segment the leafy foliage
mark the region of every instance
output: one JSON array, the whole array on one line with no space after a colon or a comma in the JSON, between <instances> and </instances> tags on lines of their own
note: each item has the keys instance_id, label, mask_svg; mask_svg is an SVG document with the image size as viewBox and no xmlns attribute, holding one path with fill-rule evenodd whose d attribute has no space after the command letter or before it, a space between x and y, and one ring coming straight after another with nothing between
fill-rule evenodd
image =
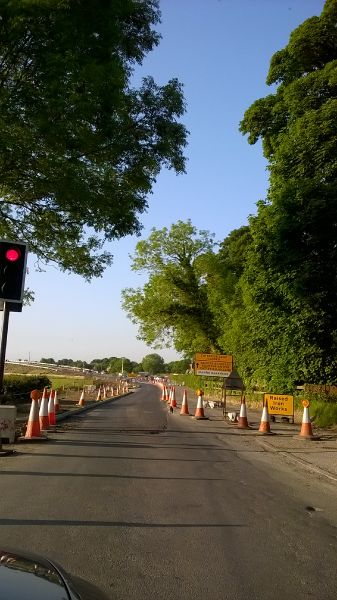
<instances>
[{"instance_id":1,"label":"leafy foliage","mask_svg":"<svg viewBox=\"0 0 337 600\"><path fill-rule=\"evenodd\" d=\"M267 199L259 202L256 216L250 217L248 225L230 233L215 252L212 244L202 244L185 261L184 249L197 233L191 223L172 226L171 231L154 232L150 238L137 246L133 266L134 270L148 270L149 279L142 289L124 291L124 307L140 328L140 337L151 344L171 344L190 357L195 351L223 351L234 355L236 365L248 385L281 393L292 390L297 382L332 383L337 382L337 161L337 0L328 0L320 17L309 18L291 34L288 45L272 57L267 82L274 86L273 93L255 102L246 112L239 128L253 145L261 138L265 156L269 162L270 182ZM210 241L205 231L203 239Z\"/></svg>"},{"instance_id":2,"label":"leafy foliage","mask_svg":"<svg viewBox=\"0 0 337 600\"><path fill-rule=\"evenodd\" d=\"M190 368L191 361L188 359L181 359L183 360L172 361L166 364L166 372L169 373L181 374L185 374Z\"/></svg>"},{"instance_id":3,"label":"leafy foliage","mask_svg":"<svg viewBox=\"0 0 337 600\"><path fill-rule=\"evenodd\" d=\"M248 142L254 143L261 137L270 170L270 184L267 201L259 203L257 216L250 220L252 242L243 279L246 314L245 323L249 322L250 337L248 347L255 341L255 364L263 380L289 388L296 379L314 382L334 382L337 378L337 307L336 303L337 283L337 207L336 198L337 170L336 166L337 138L337 1L331 0L326 3L321 16L308 19L291 34L289 44L272 58L267 83L278 85L275 93L257 101L248 109L241 124L241 132L249 134Z\"/></svg>"},{"instance_id":4,"label":"leafy foliage","mask_svg":"<svg viewBox=\"0 0 337 600\"><path fill-rule=\"evenodd\" d=\"M113 257L102 249L104 242L139 232L141 227L138 217L147 207L147 196L162 166L174 169L178 173L184 172L183 148L186 144L187 129L177 121L185 111L181 84L175 78L159 87L151 77L145 78L138 89L131 88L130 81L134 66L141 63L145 55L158 44L159 37L153 28L160 18L157 0L2 0L0 11L0 236L11 239L23 239L28 242L31 251L44 261L56 261L61 269L78 273L88 279L101 274Z\"/></svg>"},{"instance_id":5,"label":"leafy foliage","mask_svg":"<svg viewBox=\"0 0 337 600\"><path fill-rule=\"evenodd\" d=\"M123 371L130 373L132 372L137 373L143 369L143 363L138 363L126 357L106 357L104 358L95 358L89 363L82 360L76 360L67 358L61 359L57 361L52 358L44 358L39 361L42 362L57 366L64 366L75 367L79 369L87 369L99 372L99 373L103 372L113 374L117 374ZM166 368L164 361L164 359L157 354L153 354L144 356L143 361L149 360L160 366L161 371L165 372ZM155 357L154 359L150 357Z\"/></svg>"},{"instance_id":6,"label":"leafy foliage","mask_svg":"<svg viewBox=\"0 0 337 600\"><path fill-rule=\"evenodd\" d=\"M123 290L123 306L129 316L139 327L139 338L155 348L173 345L179 351L191 357L195 351L210 351L218 348L218 332L208 302L204 266L201 256L212 253L214 244L213 235L203 230L199 231L189 222L177 221L168 231L166 227L160 230L153 228L149 238L138 243L132 265L132 270L149 272L149 279L143 288Z\"/></svg>"},{"instance_id":7,"label":"leafy foliage","mask_svg":"<svg viewBox=\"0 0 337 600\"><path fill-rule=\"evenodd\" d=\"M50 387L51 383L49 378L45 376L29 376L9 375L5 375L4 379L5 399L7 403L13 402L17 403L24 402L28 403L30 400L30 392L35 389L41 390L45 387Z\"/></svg>"},{"instance_id":8,"label":"leafy foliage","mask_svg":"<svg viewBox=\"0 0 337 600\"><path fill-rule=\"evenodd\" d=\"M143 371L147 372L153 375L165 372L165 366L163 358L159 354L153 353L145 356L142 361L142 367Z\"/></svg>"},{"instance_id":9,"label":"leafy foliage","mask_svg":"<svg viewBox=\"0 0 337 600\"><path fill-rule=\"evenodd\" d=\"M111 360L107 369L110 374L114 373L116 374L125 372L129 373L134 372L138 372L140 369L138 363L135 362L123 357L124 358L117 358Z\"/></svg>"}]
</instances>

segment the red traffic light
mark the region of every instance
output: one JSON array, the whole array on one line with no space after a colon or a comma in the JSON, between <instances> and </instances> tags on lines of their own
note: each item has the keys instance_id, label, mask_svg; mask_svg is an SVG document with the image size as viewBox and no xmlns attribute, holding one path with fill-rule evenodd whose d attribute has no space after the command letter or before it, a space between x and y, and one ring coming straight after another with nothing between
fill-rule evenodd
<instances>
[{"instance_id":1,"label":"red traffic light","mask_svg":"<svg viewBox=\"0 0 337 600\"><path fill-rule=\"evenodd\" d=\"M0 299L9 303L22 303L27 256L27 244L17 241L0 240Z\"/></svg>"},{"instance_id":2,"label":"red traffic light","mask_svg":"<svg viewBox=\"0 0 337 600\"><path fill-rule=\"evenodd\" d=\"M10 261L11 262L15 262L20 259L21 255L21 253L19 249L15 248L10 248L6 251L5 255L6 259Z\"/></svg>"}]
</instances>

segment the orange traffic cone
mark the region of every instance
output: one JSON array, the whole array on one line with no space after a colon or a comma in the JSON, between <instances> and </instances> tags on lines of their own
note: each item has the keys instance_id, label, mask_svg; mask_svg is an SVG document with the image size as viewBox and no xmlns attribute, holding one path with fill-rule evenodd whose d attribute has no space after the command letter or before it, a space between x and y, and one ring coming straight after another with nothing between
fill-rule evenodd
<instances>
[{"instance_id":1,"label":"orange traffic cone","mask_svg":"<svg viewBox=\"0 0 337 600\"><path fill-rule=\"evenodd\" d=\"M307 439L311 440L318 439L318 437L313 434L311 422L309 414L309 401L303 401L303 408L304 406L301 428L301 430L298 436L302 439Z\"/></svg>"},{"instance_id":2,"label":"orange traffic cone","mask_svg":"<svg viewBox=\"0 0 337 600\"><path fill-rule=\"evenodd\" d=\"M101 399L101 388L99 387L96 399L96 401L100 401Z\"/></svg>"},{"instance_id":3,"label":"orange traffic cone","mask_svg":"<svg viewBox=\"0 0 337 600\"><path fill-rule=\"evenodd\" d=\"M269 435L274 433L270 430L270 423L267 400L264 404L263 409L260 426L259 429L259 433L263 435Z\"/></svg>"},{"instance_id":4,"label":"orange traffic cone","mask_svg":"<svg viewBox=\"0 0 337 600\"><path fill-rule=\"evenodd\" d=\"M103 390L103 399L106 399L107 398L106 389L104 385Z\"/></svg>"},{"instance_id":5,"label":"orange traffic cone","mask_svg":"<svg viewBox=\"0 0 337 600\"><path fill-rule=\"evenodd\" d=\"M248 423L246 405L245 401L245 397L243 397L241 402L239 419L237 428L245 428L245 429L249 428L249 424Z\"/></svg>"},{"instance_id":6,"label":"orange traffic cone","mask_svg":"<svg viewBox=\"0 0 337 600\"><path fill-rule=\"evenodd\" d=\"M175 387L172 387L172 391L171 396L170 406L174 408L178 406L177 405L176 398Z\"/></svg>"},{"instance_id":7,"label":"orange traffic cone","mask_svg":"<svg viewBox=\"0 0 337 600\"><path fill-rule=\"evenodd\" d=\"M57 414L58 413L60 408L59 403L57 392L57 390L55 390L53 391L54 395L54 404L55 414Z\"/></svg>"},{"instance_id":8,"label":"orange traffic cone","mask_svg":"<svg viewBox=\"0 0 337 600\"><path fill-rule=\"evenodd\" d=\"M165 401L165 387L163 384L162 387L161 401Z\"/></svg>"},{"instance_id":9,"label":"orange traffic cone","mask_svg":"<svg viewBox=\"0 0 337 600\"><path fill-rule=\"evenodd\" d=\"M56 426L56 418L54 406L54 397L51 390L49 397L48 406L48 410L49 426Z\"/></svg>"},{"instance_id":10,"label":"orange traffic cone","mask_svg":"<svg viewBox=\"0 0 337 600\"><path fill-rule=\"evenodd\" d=\"M191 414L189 412L187 398L187 393L186 389L184 389L182 403L180 414L181 415L187 415Z\"/></svg>"},{"instance_id":11,"label":"orange traffic cone","mask_svg":"<svg viewBox=\"0 0 337 600\"><path fill-rule=\"evenodd\" d=\"M38 398L32 397L32 402L28 420L25 436L20 438L22 441L31 440L46 440L47 438L41 435L41 433L39 421L39 417Z\"/></svg>"},{"instance_id":12,"label":"orange traffic cone","mask_svg":"<svg viewBox=\"0 0 337 600\"><path fill-rule=\"evenodd\" d=\"M80 399L77 405L80 406L84 406L85 404L85 393L83 388L80 398Z\"/></svg>"},{"instance_id":13,"label":"orange traffic cone","mask_svg":"<svg viewBox=\"0 0 337 600\"><path fill-rule=\"evenodd\" d=\"M49 426L48 405L48 400L47 395L46 388L44 388L40 404L39 415L39 420L40 430L48 430Z\"/></svg>"},{"instance_id":14,"label":"orange traffic cone","mask_svg":"<svg viewBox=\"0 0 337 600\"><path fill-rule=\"evenodd\" d=\"M197 405L194 417L199 420L208 418L204 415L203 399L201 394L199 395L198 396Z\"/></svg>"}]
</instances>

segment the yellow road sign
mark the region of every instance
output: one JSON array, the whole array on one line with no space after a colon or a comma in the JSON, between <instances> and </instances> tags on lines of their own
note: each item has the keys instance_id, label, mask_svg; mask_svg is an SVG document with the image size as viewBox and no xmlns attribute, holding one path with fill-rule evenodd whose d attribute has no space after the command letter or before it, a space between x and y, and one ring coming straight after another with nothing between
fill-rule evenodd
<instances>
[{"instance_id":1,"label":"yellow road sign","mask_svg":"<svg viewBox=\"0 0 337 600\"><path fill-rule=\"evenodd\" d=\"M214 354L196 353L195 358L195 374L200 375L222 377L228 377L233 369L233 356L231 355Z\"/></svg>"},{"instance_id":2,"label":"yellow road sign","mask_svg":"<svg viewBox=\"0 0 337 600\"><path fill-rule=\"evenodd\" d=\"M269 414L274 415L289 416L293 416L294 412L294 400L292 395L264 394L264 403L267 402Z\"/></svg>"}]
</instances>

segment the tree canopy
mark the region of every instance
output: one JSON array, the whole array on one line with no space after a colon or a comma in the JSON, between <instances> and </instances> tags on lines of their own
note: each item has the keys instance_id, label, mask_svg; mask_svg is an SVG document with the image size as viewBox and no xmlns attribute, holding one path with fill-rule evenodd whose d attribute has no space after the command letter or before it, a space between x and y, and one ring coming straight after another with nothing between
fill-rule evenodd
<instances>
[{"instance_id":1,"label":"tree canopy","mask_svg":"<svg viewBox=\"0 0 337 600\"><path fill-rule=\"evenodd\" d=\"M337 286L337 162L337 0L327 0L321 15L307 20L292 32L288 45L272 57L267 82L277 86L274 93L255 102L247 111L241 124L241 131L249 135L248 141L253 144L261 137L265 155L269 162L270 182L267 199L259 204L257 216L250 219L252 242L245 274L246 296L249 306L258 310L261 323L255 323L254 335L265 341L265 348L274 348L268 368L278 374L276 379L295 378L327 383L337 379L337 306L336 302Z\"/></svg>"},{"instance_id":2,"label":"tree canopy","mask_svg":"<svg viewBox=\"0 0 337 600\"><path fill-rule=\"evenodd\" d=\"M286 47L272 56L267 82L273 89L271 94L255 101L246 112L240 125L241 132L248 135L249 143L254 144L261 138L270 174L268 193L265 199L258 202L256 215L249 218L249 225L233 231L215 248L207 231L200 236L192 225L179 222L169 230L155 231L149 239L138 244L132 266L137 270L146 269L150 277L142 289L124 291L124 307L140 329L140 337L150 344L167 342L189 357L196 351L222 352L234 355L235 363L247 385L280 393L293 390L296 383L336 384L337 380L337 40L337 0L328 0L320 16L311 17L293 31ZM190 246L193 252L185 254Z\"/></svg>"},{"instance_id":3,"label":"tree canopy","mask_svg":"<svg viewBox=\"0 0 337 600\"><path fill-rule=\"evenodd\" d=\"M151 375L163 373L165 372L165 364L163 358L159 354L153 353L145 356L142 361L142 367L143 371L150 373Z\"/></svg>"},{"instance_id":4,"label":"tree canopy","mask_svg":"<svg viewBox=\"0 0 337 600\"><path fill-rule=\"evenodd\" d=\"M191 365L191 361L188 359L180 359L182 360L172 361L166 364L166 371L167 373L178 374L184 374L189 370Z\"/></svg>"},{"instance_id":5,"label":"tree canopy","mask_svg":"<svg viewBox=\"0 0 337 600\"><path fill-rule=\"evenodd\" d=\"M127 372L130 373L139 370L139 364L125 357L118 358L112 359L107 368L108 372L112 374L115 373L115 374Z\"/></svg>"},{"instance_id":6,"label":"tree canopy","mask_svg":"<svg viewBox=\"0 0 337 600\"><path fill-rule=\"evenodd\" d=\"M86 369L108 373L112 375L118 375L119 372L137 373L143 369L143 365L142 362L138 363L126 357L105 357L103 358L95 358L90 363L85 360L65 358L57 361L53 358L41 358L39 362L65 366L76 367L82 369ZM157 354L150 354L143 357L142 361L147 361L152 365L151 369L144 369L147 370L151 370L153 365L157 365L160 371L165 372L167 368L162 357Z\"/></svg>"},{"instance_id":7,"label":"tree canopy","mask_svg":"<svg viewBox=\"0 0 337 600\"><path fill-rule=\"evenodd\" d=\"M174 169L178 173L184 172L185 161L183 154L187 133L179 119L185 110L181 84L175 78L162 86L157 85L151 76L144 78L139 88L132 87L130 81L135 65L141 63L145 55L159 43L159 37L154 28L161 19L157 0L2 0L0 11L0 237L28 241L30 250L44 261L55 261L61 269L77 273L88 279L101 274L113 257L103 248L104 242L140 232L139 215L147 208L147 197L162 166Z\"/></svg>"},{"instance_id":8,"label":"tree canopy","mask_svg":"<svg viewBox=\"0 0 337 600\"><path fill-rule=\"evenodd\" d=\"M211 253L214 245L213 235L206 231L196 229L190 222L179 221L169 228L153 229L148 239L138 242L132 264L132 269L138 272L146 271L149 275L148 282L141 288L136 289L128 288L123 291L123 306L132 321L139 326L139 338L155 348L174 346L176 350L190 356L196 351L209 351L218 349L218 331L213 321L213 316L209 308L206 289L205 268L202 258Z\"/></svg>"}]
</instances>

